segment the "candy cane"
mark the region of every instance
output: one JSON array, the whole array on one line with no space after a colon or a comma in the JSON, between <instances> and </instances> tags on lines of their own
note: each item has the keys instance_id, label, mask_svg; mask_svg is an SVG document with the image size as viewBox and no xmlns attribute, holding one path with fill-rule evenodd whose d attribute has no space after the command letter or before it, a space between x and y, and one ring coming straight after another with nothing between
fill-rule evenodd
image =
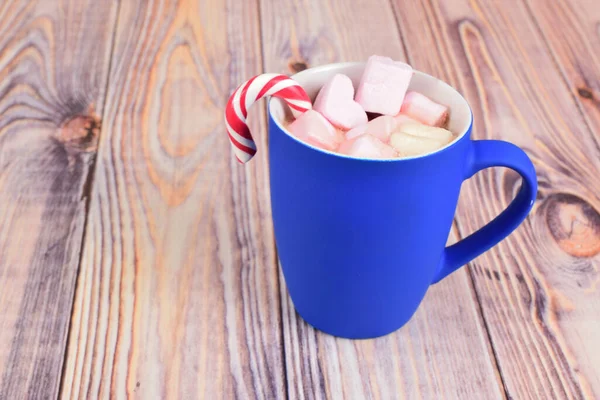
<instances>
[{"instance_id":1,"label":"candy cane","mask_svg":"<svg viewBox=\"0 0 600 400\"><path fill-rule=\"evenodd\" d=\"M225 112L226 128L236 157L240 163L246 163L256 154L256 145L253 139L246 121L248 110L255 102L266 96L273 96L283 99L290 107L295 117L312 108L310 98L301 86L294 80L284 75L278 74L262 74L254 77L239 86L229 98Z\"/></svg>"}]
</instances>

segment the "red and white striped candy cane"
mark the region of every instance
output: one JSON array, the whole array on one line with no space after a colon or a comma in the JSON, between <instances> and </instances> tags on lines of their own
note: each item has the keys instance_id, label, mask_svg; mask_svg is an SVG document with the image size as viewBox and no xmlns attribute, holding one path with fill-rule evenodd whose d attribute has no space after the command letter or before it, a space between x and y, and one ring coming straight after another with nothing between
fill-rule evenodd
<instances>
[{"instance_id":1,"label":"red and white striped candy cane","mask_svg":"<svg viewBox=\"0 0 600 400\"><path fill-rule=\"evenodd\" d=\"M252 104L264 97L271 96L283 99L290 107L295 117L312 108L310 98L299 83L285 75L269 73L255 76L238 87L229 99L225 111L226 127L235 155L240 163L246 163L256 154L256 145L253 139L246 121L248 111Z\"/></svg>"}]
</instances>

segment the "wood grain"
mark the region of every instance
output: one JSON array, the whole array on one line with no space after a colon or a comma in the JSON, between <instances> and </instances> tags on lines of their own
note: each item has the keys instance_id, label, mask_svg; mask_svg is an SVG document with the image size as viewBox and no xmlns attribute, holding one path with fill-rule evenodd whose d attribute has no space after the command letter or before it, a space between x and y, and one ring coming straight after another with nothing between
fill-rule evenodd
<instances>
[{"instance_id":1,"label":"wood grain","mask_svg":"<svg viewBox=\"0 0 600 400\"><path fill-rule=\"evenodd\" d=\"M65 369L63 398L182 398L273 399L286 397L282 353L280 305L268 190L264 115L257 109L251 111L251 128L259 142L259 153L249 165L241 166L232 155L224 128L223 111L228 96L238 85L261 70L257 5L254 1L141 1L121 2L104 127L107 133L100 140L98 160Z\"/></svg>"},{"instance_id":2,"label":"wood grain","mask_svg":"<svg viewBox=\"0 0 600 400\"><path fill-rule=\"evenodd\" d=\"M102 113L112 33L116 15L116 2L67 1L55 0L35 1L14 0L0 2L0 227L0 373L0 399L54 399L58 394L85 220L88 188L101 122L98 116Z\"/></svg>"},{"instance_id":3,"label":"wood grain","mask_svg":"<svg viewBox=\"0 0 600 400\"><path fill-rule=\"evenodd\" d=\"M557 193L553 200L548 201L545 210L548 226L543 228L552 235L552 247L559 246L559 273L553 271L549 278L556 290L567 299L571 306L567 311L559 313L558 324L569 357L569 362L577 376L581 375L582 394L600 397L600 379L598 372L600 365L600 349L592 337L600 337L600 322L597 317L600 304L600 291L598 287L600 276L598 272L600 247L600 218L598 218L600 185L598 178L583 180L583 184L590 183L593 196L591 202L573 192ZM577 171L593 169L598 172L598 150L600 138L600 8L597 2L584 0L573 3L552 2L550 6L539 1L529 1L525 3L535 23L540 30L552 56L562 75L565 85L563 97L569 92L582 113L583 120L591 132L591 138L595 145L591 151L586 151L587 157L579 160L579 170L569 171L576 176ZM597 162L595 166L589 166L590 159ZM582 125L581 130L588 136L587 130Z\"/></svg>"},{"instance_id":4,"label":"wood grain","mask_svg":"<svg viewBox=\"0 0 600 400\"><path fill-rule=\"evenodd\" d=\"M375 340L353 341L335 338L314 330L296 315L281 277L287 379L289 398L297 399L347 398L352 399L440 398L475 399L501 398L503 393L471 286L466 271L460 271L441 284L431 288L419 310L410 322L396 333ZM288 73L307 67L342 61L364 60L371 54L387 55L402 61L405 56L391 8L387 1L354 1L351 8L341 1L318 2L314 1L303 2L287 1L278 2L262 1L261 6L265 67L268 71Z\"/></svg>"},{"instance_id":5,"label":"wood grain","mask_svg":"<svg viewBox=\"0 0 600 400\"><path fill-rule=\"evenodd\" d=\"M573 68L557 58L556 54L576 54L593 47L581 32L580 24L590 30L591 23L555 2L528 2L539 19L545 18L549 40L543 37L523 2L508 7L503 1L458 0L449 2L435 0L410 6L395 1L396 14L406 39L409 54L416 67L442 76L465 94L475 113L474 137L504 139L520 145L533 159L538 173L540 190L537 202L528 220L504 242L472 263L471 270L508 396L517 399L559 398L563 399L600 398L598 335L600 331L596 310L600 307L599 277L600 227L600 182L597 172L600 166L598 134L589 128L596 125L597 111L590 105L580 106L589 99L576 100L574 95L582 88L574 85ZM492 169L478 174L464 185L457 218L459 231L463 237L488 221L505 207L518 190L520 179L514 172L502 169ZM588 82L598 81L597 63L593 62L586 69ZM545 41L561 41L560 49L549 50Z\"/></svg>"},{"instance_id":6,"label":"wood grain","mask_svg":"<svg viewBox=\"0 0 600 400\"><path fill-rule=\"evenodd\" d=\"M569 91L584 114L584 120L598 136L600 128L600 8L595 0L580 0L576 2L548 2L537 0L528 0L524 2L530 13L536 26L542 32L542 38L548 47L553 59L560 71Z\"/></svg>"}]
</instances>

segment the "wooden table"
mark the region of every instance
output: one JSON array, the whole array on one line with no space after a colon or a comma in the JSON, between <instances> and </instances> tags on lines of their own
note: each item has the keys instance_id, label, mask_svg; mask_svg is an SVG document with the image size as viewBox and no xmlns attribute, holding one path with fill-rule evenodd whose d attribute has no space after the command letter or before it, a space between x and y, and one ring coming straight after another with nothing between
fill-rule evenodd
<instances>
[{"instance_id":1,"label":"wooden table","mask_svg":"<svg viewBox=\"0 0 600 400\"><path fill-rule=\"evenodd\" d=\"M568 399L600 399L600 7L597 0L560 1L548 0L299 1L249 0L5 0L0 3L0 399L100 398L132 396L137 398L276 399L346 398L351 399ZM277 264L269 202L264 103L251 111L251 125L260 143L257 157L245 167L233 160L221 115L228 95L244 80L262 71L288 73L331 62L366 59L371 54L388 55L447 81L464 94L475 110L475 137L508 139L525 149L533 159L539 175L539 197L529 218L507 240L430 290L414 318L398 332L376 340L352 341L333 338L311 329L295 313ZM514 172L498 168L480 173L465 184L450 240L466 236L500 212L514 196L521 182Z\"/></svg>"}]
</instances>

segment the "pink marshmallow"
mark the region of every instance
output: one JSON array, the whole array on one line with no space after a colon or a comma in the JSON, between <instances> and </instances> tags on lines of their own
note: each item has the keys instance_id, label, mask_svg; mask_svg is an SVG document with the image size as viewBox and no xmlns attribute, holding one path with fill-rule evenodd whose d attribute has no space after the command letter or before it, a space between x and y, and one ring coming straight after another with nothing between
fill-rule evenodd
<instances>
[{"instance_id":1,"label":"pink marshmallow","mask_svg":"<svg viewBox=\"0 0 600 400\"><path fill-rule=\"evenodd\" d=\"M342 133L337 130L326 118L316 111L312 110L308 110L302 114L287 127L291 133L300 139L318 147L331 151L335 150L344 139Z\"/></svg>"},{"instance_id":2,"label":"pink marshmallow","mask_svg":"<svg viewBox=\"0 0 600 400\"><path fill-rule=\"evenodd\" d=\"M346 132L345 136L346 140L350 140L365 134L368 126L368 124L364 124L356 127Z\"/></svg>"},{"instance_id":3,"label":"pink marshmallow","mask_svg":"<svg viewBox=\"0 0 600 400\"><path fill-rule=\"evenodd\" d=\"M418 123L420 122L416 120L406 115L406 114L401 113L397 115L393 118L396 120L397 127L400 127L406 124L414 123Z\"/></svg>"},{"instance_id":4,"label":"pink marshmallow","mask_svg":"<svg viewBox=\"0 0 600 400\"><path fill-rule=\"evenodd\" d=\"M424 95L414 91L409 91L405 97L400 112L426 125L440 127L445 125L449 116L448 107L436 103Z\"/></svg>"},{"instance_id":5,"label":"pink marshmallow","mask_svg":"<svg viewBox=\"0 0 600 400\"><path fill-rule=\"evenodd\" d=\"M371 112L394 116L399 113L404 97L409 85L413 72L412 67L406 63L394 61L391 58L373 55L368 60L360 81L357 91L355 99L363 108L366 112Z\"/></svg>"},{"instance_id":6,"label":"pink marshmallow","mask_svg":"<svg viewBox=\"0 0 600 400\"><path fill-rule=\"evenodd\" d=\"M387 115L383 115L372 120L367 125L366 133L371 135L379 139L384 142L388 141L391 134L396 128L397 124L395 118Z\"/></svg>"},{"instance_id":7,"label":"pink marshmallow","mask_svg":"<svg viewBox=\"0 0 600 400\"><path fill-rule=\"evenodd\" d=\"M380 159L393 158L397 156L397 152L393 148L382 142L378 139L368 134L365 134L353 139L348 140L341 145L338 151L343 154L355 157L373 159Z\"/></svg>"},{"instance_id":8,"label":"pink marshmallow","mask_svg":"<svg viewBox=\"0 0 600 400\"><path fill-rule=\"evenodd\" d=\"M337 151L338 153L347 155L356 140L356 138L352 138L354 139L348 139L342 142L339 147Z\"/></svg>"},{"instance_id":9,"label":"pink marshmallow","mask_svg":"<svg viewBox=\"0 0 600 400\"><path fill-rule=\"evenodd\" d=\"M321 88L314 102L313 109L319 112L335 126L342 129L347 130L368 122L367 114L360 105L354 99L354 88L351 80L348 76L341 74L336 74Z\"/></svg>"},{"instance_id":10,"label":"pink marshmallow","mask_svg":"<svg viewBox=\"0 0 600 400\"><path fill-rule=\"evenodd\" d=\"M365 134L369 134L379 139L384 142L387 142L392 132L396 129L397 125L395 118L390 116L385 115L376 118L369 122L365 125L361 125L351 130L346 133L346 139L352 139Z\"/></svg>"}]
</instances>

